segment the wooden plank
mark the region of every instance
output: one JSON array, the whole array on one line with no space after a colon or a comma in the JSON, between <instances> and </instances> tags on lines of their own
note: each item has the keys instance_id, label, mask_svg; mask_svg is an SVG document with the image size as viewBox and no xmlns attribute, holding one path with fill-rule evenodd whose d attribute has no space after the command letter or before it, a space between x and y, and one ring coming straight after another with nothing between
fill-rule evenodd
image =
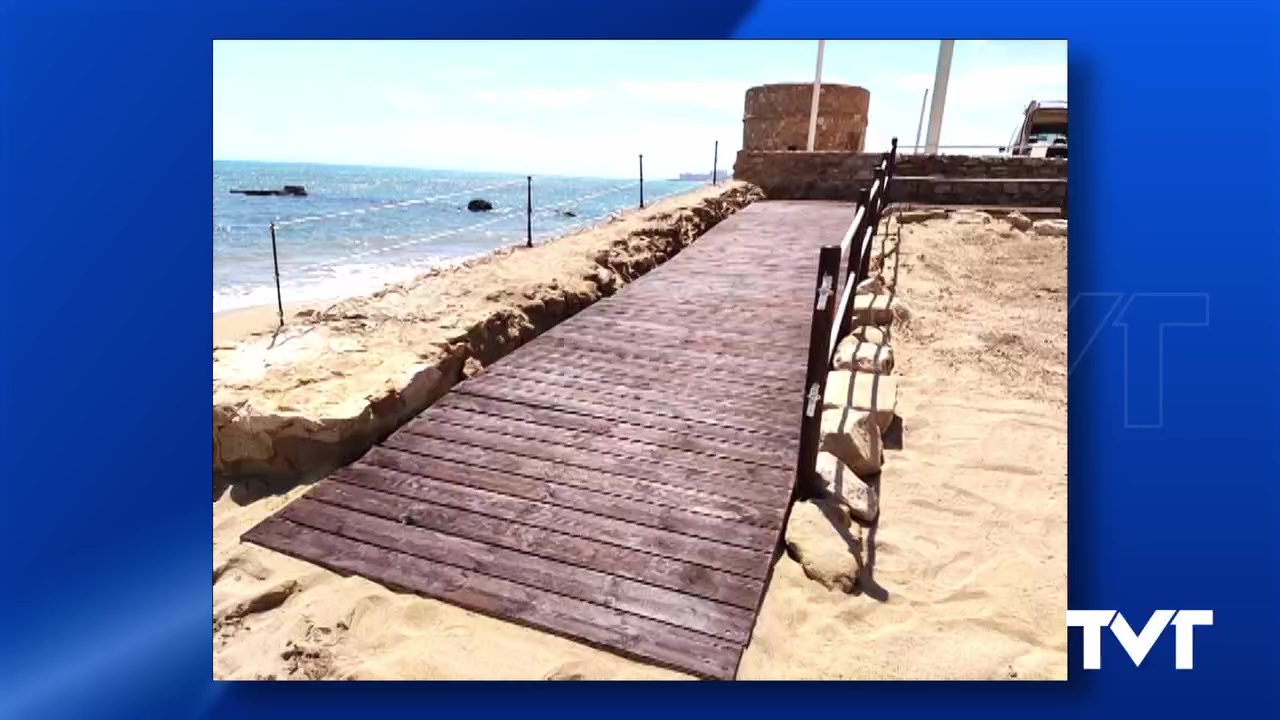
<instances>
[{"instance_id":1,"label":"wooden plank","mask_svg":"<svg viewBox=\"0 0 1280 720\"><path fill-rule=\"evenodd\" d=\"M636 657L711 678L730 679L735 673L742 646L703 634L501 579L365 544L274 517L251 529L242 539L324 566L339 573L360 575L382 583L446 601L482 613L516 621Z\"/></svg>"},{"instance_id":2,"label":"wooden plank","mask_svg":"<svg viewBox=\"0 0 1280 720\"><path fill-rule=\"evenodd\" d=\"M520 419L471 412L459 407L438 405L401 429L407 432L428 436L436 435L432 430L442 424L517 438L546 446L557 453L572 449L603 458L617 458L647 474L654 472L653 466L723 478L726 483L764 483L779 484L788 481L788 467L750 463L735 459L608 436L549 426ZM576 453L564 457L578 457Z\"/></svg>"},{"instance_id":3,"label":"wooden plank","mask_svg":"<svg viewBox=\"0 0 1280 720\"><path fill-rule=\"evenodd\" d=\"M623 421L603 420L554 409L532 407L508 401L456 393L452 393L436 403L438 407L458 408L474 413L521 420L549 427L571 430L684 450L710 455L722 456L752 463L791 469L795 464L795 456L789 442L756 443L719 439L709 439L692 435L673 429L658 429L630 424ZM405 426L410 427L425 420L421 416Z\"/></svg>"},{"instance_id":4,"label":"wooden plank","mask_svg":"<svg viewBox=\"0 0 1280 720\"><path fill-rule=\"evenodd\" d=\"M642 525L537 502L514 498L428 478L408 475L398 471L361 462L336 472L332 477L338 481L496 518L625 548L630 548L653 555L757 579L763 577L758 554L749 549L653 529Z\"/></svg>"},{"instance_id":5,"label":"wooden plank","mask_svg":"<svg viewBox=\"0 0 1280 720\"><path fill-rule=\"evenodd\" d=\"M625 342L566 335L557 335L549 332L540 336L530 343L528 347L552 345L565 349L572 353L593 353L610 356L626 361L650 364L670 363L669 367L732 378L743 375L762 378L773 378L786 381L795 378L795 369L785 364L756 361L709 352L683 350L675 357L660 348L653 349Z\"/></svg>"},{"instance_id":6,"label":"wooden plank","mask_svg":"<svg viewBox=\"0 0 1280 720\"><path fill-rule=\"evenodd\" d=\"M711 493L708 489L694 490L546 461L521 455L505 449L494 449L451 440L428 437L407 433L395 433L383 443L386 447L435 458L473 465L497 471L513 472L550 483L556 483L582 488L595 488L606 493L714 517L722 521L739 522L766 528L778 527L782 517L782 509L756 505L734 498Z\"/></svg>"},{"instance_id":7,"label":"wooden plank","mask_svg":"<svg viewBox=\"0 0 1280 720\"><path fill-rule=\"evenodd\" d=\"M407 444L414 438L433 439L465 444L491 451L504 451L521 457L554 463L559 467L567 466L672 488L681 488L695 493L720 495L747 503L767 503L776 498L776 488L786 484L779 476L786 474L770 468L753 468L753 478L759 482L728 482L722 474L709 470L698 470L660 461L644 463L633 457L599 454L578 448L550 444L534 439L438 421L424 424L413 429L402 429L393 435Z\"/></svg>"},{"instance_id":8,"label":"wooden plank","mask_svg":"<svg viewBox=\"0 0 1280 720\"><path fill-rule=\"evenodd\" d=\"M788 357L794 353L794 343L771 337L761 338L742 333L724 332L673 322L670 317L637 319L633 317L613 316L602 313L582 313L574 318L579 327L598 327L625 334L636 333L644 337L657 338L669 337L680 340L697 339L720 347L742 351L749 356L767 351L769 355ZM795 326L785 339L804 342L804 327Z\"/></svg>"},{"instance_id":9,"label":"wooden plank","mask_svg":"<svg viewBox=\"0 0 1280 720\"><path fill-rule=\"evenodd\" d=\"M603 492L598 488L583 488L540 480L506 471L498 471L454 461L419 455L405 451L379 446L370 450L354 467L365 465L392 470L426 480L436 480L512 497L535 501L645 525L656 529L729 544L748 549L758 548L769 543L773 535L769 530L740 523L725 523L721 519L687 511L682 508L657 505Z\"/></svg>"},{"instance_id":10,"label":"wooden plank","mask_svg":"<svg viewBox=\"0 0 1280 720\"><path fill-rule=\"evenodd\" d=\"M477 572L657 620L725 639L746 642L750 635L751 611L630 579L626 574L615 574L547 558L539 554L517 551L495 544L475 541L455 532L434 530L430 523L442 512L425 503L413 503L403 507L396 496L379 496L375 492L327 482L280 513L283 519L387 549ZM478 516L477 523L492 522Z\"/></svg>"},{"instance_id":11,"label":"wooden plank","mask_svg":"<svg viewBox=\"0 0 1280 720\"><path fill-rule=\"evenodd\" d=\"M622 387L605 390L596 383L566 374L504 372L483 372L456 387L461 392L476 391L501 396L505 388L518 386L537 392L545 392L573 398L592 398L596 401L704 422L767 432L793 428L795 415L800 411L800 402L793 391L779 396L786 399L765 407L748 399L741 400L728 396L723 398L681 397L665 393Z\"/></svg>"},{"instance_id":12,"label":"wooden plank","mask_svg":"<svg viewBox=\"0 0 1280 720\"><path fill-rule=\"evenodd\" d=\"M495 364L493 368L511 371L529 369L561 375L566 374L607 381L629 383L631 387L660 390L679 397L683 391L692 391L705 388L703 395L715 394L758 398L783 389L794 389L802 380L794 379L756 378L697 372L681 372L676 368L638 362L622 362L606 354L574 353L544 346L530 349L518 366Z\"/></svg>"},{"instance_id":13,"label":"wooden plank","mask_svg":"<svg viewBox=\"0 0 1280 720\"><path fill-rule=\"evenodd\" d=\"M575 368L579 362L622 368L633 367L651 373L665 373L668 378L675 380L679 377L702 377L722 385L739 386L777 386L796 381L794 368L785 368L784 364L766 365L768 359L762 356L750 362L731 362L732 356L703 350L688 350L667 344L660 347L631 346L640 348L639 352L618 351L629 343L623 337L611 340L586 334L561 341L544 335L525 346L529 358L549 358L566 368ZM709 364L707 358L713 355L720 359ZM667 360L655 360L658 355L664 356Z\"/></svg>"},{"instance_id":14,"label":"wooden plank","mask_svg":"<svg viewBox=\"0 0 1280 720\"><path fill-rule=\"evenodd\" d=\"M762 443L790 442L796 435L796 430L773 426L737 427L717 422L704 422L683 417L671 412L654 411L620 407L608 397L598 397L585 394L574 394L568 390L553 387L550 393L543 392L534 384L530 390L512 384L505 387L457 386L452 394L501 400L538 408L547 408L592 418L614 420L638 426L673 430L693 436L732 442L752 442L758 439Z\"/></svg>"}]
</instances>

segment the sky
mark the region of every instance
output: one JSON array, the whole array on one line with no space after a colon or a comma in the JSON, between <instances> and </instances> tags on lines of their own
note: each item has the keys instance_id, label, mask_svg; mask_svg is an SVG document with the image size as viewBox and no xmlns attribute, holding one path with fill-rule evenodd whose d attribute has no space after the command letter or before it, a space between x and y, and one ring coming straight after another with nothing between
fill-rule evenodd
<instances>
[{"instance_id":1,"label":"sky","mask_svg":"<svg viewBox=\"0 0 1280 720\"><path fill-rule=\"evenodd\" d=\"M742 140L743 98L747 87L774 82L813 82L817 41L218 41L213 46L213 159L303 162L600 177L632 177L640 152L645 155L646 177L669 177L681 172L710 172L714 142L719 141L719 167L731 167ZM941 145L999 145L1008 141L1030 100L1067 100L1067 41L1008 41L962 40L956 42L941 137ZM886 151L893 135L908 147L915 141L924 90L932 88L938 53L938 41L838 41L826 42L822 81L863 86L871 92L866 151Z\"/></svg>"}]
</instances>

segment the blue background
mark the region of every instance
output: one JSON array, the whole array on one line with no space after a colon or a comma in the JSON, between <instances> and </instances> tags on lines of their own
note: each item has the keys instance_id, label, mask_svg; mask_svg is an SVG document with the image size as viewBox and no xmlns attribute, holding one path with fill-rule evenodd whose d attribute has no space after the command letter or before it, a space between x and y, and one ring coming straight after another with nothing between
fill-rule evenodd
<instances>
[{"instance_id":1,"label":"blue background","mask_svg":"<svg viewBox=\"0 0 1280 720\"><path fill-rule=\"evenodd\" d=\"M1051 716L1275 712L1277 664L1277 357L1277 89L1280 59L1275 2L748 2L544 3L490 0L482 5L379 1L172 3L2 0L0 16L0 522L5 560L0 576L0 717L362 717L392 706L413 717L477 711L632 716L673 713L791 714L805 706L856 713L888 710L906 716ZM482 689L464 684L214 684L211 679L209 508L211 37L903 37L1069 37L1073 113L1073 221L1070 249L1070 608L1119 610L1139 627L1155 608L1215 610L1215 625L1196 631L1196 671L1173 671L1173 632L1166 633L1140 669L1105 635L1102 671L1081 672L1079 631L1071 632L1071 681L1041 684L678 685L548 684ZM1126 427L1126 381L1130 425L1157 417L1160 429ZM1167 322L1162 354L1151 340ZM1191 293L1181 297L1136 297L1140 293Z\"/></svg>"}]
</instances>

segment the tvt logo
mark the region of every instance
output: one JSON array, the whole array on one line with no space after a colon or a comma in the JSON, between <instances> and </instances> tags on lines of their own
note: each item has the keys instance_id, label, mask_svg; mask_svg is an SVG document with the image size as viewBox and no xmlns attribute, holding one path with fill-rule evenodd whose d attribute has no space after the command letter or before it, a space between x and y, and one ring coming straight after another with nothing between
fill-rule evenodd
<instances>
[{"instance_id":1,"label":"tvt logo","mask_svg":"<svg viewBox=\"0 0 1280 720\"><path fill-rule=\"evenodd\" d=\"M1124 428L1129 429L1159 429L1164 426L1165 354L1166 331L1171 328L1207 327L1209 323L1209 295L1205 293L1154 293L1082 292L1071 298L1068 308L1071 336L1068 375L1074 374L1081 360L1106 331L1119 331L1123 338L1123 375L1121 379L1124 404Z\"/></svg>"},{"instance_id":2,"label":"tvt logo","mask_svg":"<svg viewBox=\"0 0 1280 720\"><path fill-rule=\"evenodd\" d=\"M1087 670L1096 670L1101 668L1101 646L1102 628L1108 627L1132 660L1135 666L1139 666L1158 639L1171 623L1175 628L1175 668L1179 670L1193 670L1193 639L1195 626L1211 626L1213 622L1213 610L1156 610L1140 633L1135 633L1123 615L1113 610L1068 610L1066 616L1067 627L1081 627L1083 634L1083 667Z\"/></svg>"}]
</instances>

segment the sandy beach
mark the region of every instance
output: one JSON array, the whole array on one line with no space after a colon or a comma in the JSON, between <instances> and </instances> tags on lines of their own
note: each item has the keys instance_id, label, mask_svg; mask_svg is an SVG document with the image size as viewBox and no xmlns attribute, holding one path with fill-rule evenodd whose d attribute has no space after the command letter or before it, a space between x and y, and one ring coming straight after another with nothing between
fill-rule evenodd
<instances>
[{"instance_id":1,"label":"sandy beach","mask_svg":"<svg viewBox=\"0 0 1280 720\"><path fill-rule=\"evenodd\" d=\"M1025 233L978 213L957 213L948 218L903 226L898 261L886 263L900 302L908 310L892 332L906 447L888 454L881 482L880 519L874 529L852 524L853 548L840 547L857 577L852 592L826 588L786 553L777 561L754 633L738 671L741 679L1066 679L1066 533L1066 238ZM358 577L347 577L238 541L239 534L305 491L305 487L240 505L229 492L214 501L214 677L230 679L668 679L682 675L422 597L398 593Z\"/></svg>"}]
</instances>

